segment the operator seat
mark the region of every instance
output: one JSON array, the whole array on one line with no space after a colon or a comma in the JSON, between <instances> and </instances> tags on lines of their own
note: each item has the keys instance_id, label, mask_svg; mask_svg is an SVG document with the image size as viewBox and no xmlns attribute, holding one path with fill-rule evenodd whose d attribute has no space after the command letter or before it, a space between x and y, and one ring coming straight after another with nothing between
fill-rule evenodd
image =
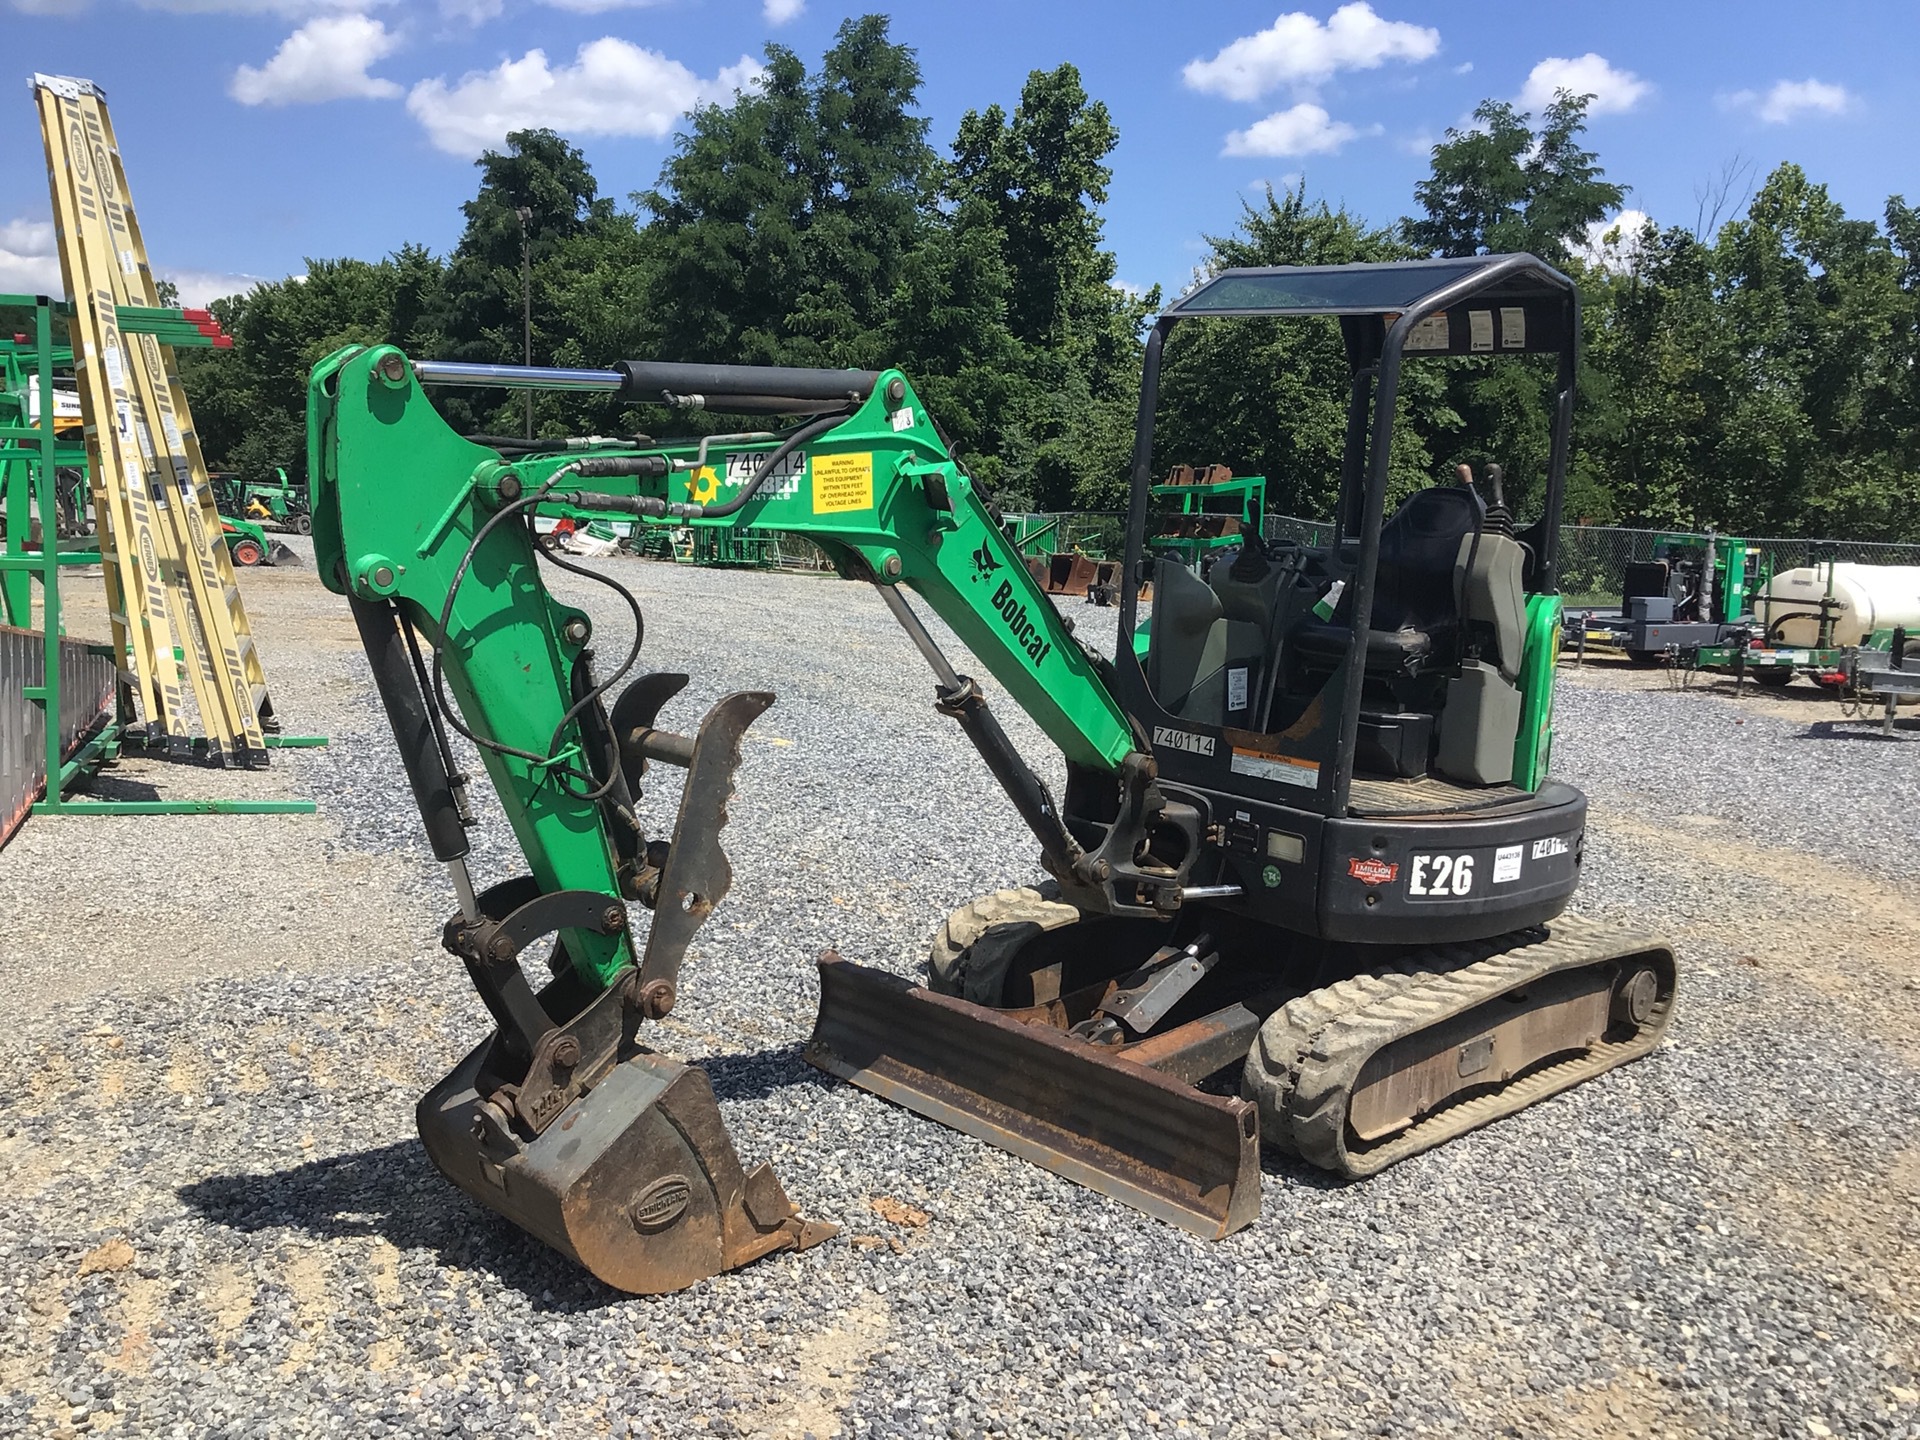
<instances>
[{"instance_id":1,"label":"operator seat","mask_svg":"<svg viewBox=\"0 0 1920 1440\"><path fill-rule=\"evenodd\" d=\"M1458 485L1428 488L1411 496L1382 526L1371 622L1367 637L1366 669L1370 675L1386 677L1414 674L1432 664L1447 665L1458 657L1461 622L1456 571L1468 553L1480 548L1486 508L1476 492ZM1350 587L1328 622L1310 614L1295 625L1290 637L1296 653L1316 668L1332 668L1345 657L1350 638L1352 592Z\"/></svg>"}]
</instances>

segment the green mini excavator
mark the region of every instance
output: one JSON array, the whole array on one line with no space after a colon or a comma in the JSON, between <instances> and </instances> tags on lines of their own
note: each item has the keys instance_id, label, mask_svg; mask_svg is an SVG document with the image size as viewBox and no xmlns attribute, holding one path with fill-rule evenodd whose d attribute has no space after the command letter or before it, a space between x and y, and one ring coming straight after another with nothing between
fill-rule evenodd
<instances>
[{"instance_id":1,"label":"green mini excavator","mask_svg":"<svg viewBox=\"0 0 1920 1440\"><path fill-rule=\"evenodd\" d=\"M1657 939L1563 914L1579 878L1587 803L1549 775L1560 508L1571 430L1579 299L1569 280L1531 255L1390 264L1224 271L1160 316L1146 345L1115 656L1078 643L902 373L629 362L604 370L527 369L415 360L390 347L346 348L315 368L308 399L313 529L320 574L351 606L435 855L449 866L459 905L443 933L494 1019L493 1032L419 1103L418 1126L435 1164L459 1187L626 1291L660 1292L833 1233L801 1215L769 1168L739 1162L704 1074L651 1048L647 1028L675 1007L681 959L732 881L721 838L744 731L775 697L752 691L720 697L690 736L655 724L688 676L639 672L641 611L612 564L589 567L540 543L530 519L553 503L660 525L788 530L819 544L844 577L871 584L934 672L934 709L959 724L1038 842L1043 881L976 900L939 927L924 986L829 952L808 1059L834 1075L1204 1236L1225 1236L1258 1216L1261 1142L1348 1176L1363 1176L1648 1052L1669 1023L1676 981L1673 952ZM1325 547L1247 540L1207 576L1145 553L1161 356L1177 325L1284 316L1338 326L1351 374L1337 532ZM1540 517L1522 529L1506 507L1496 466L1418 491L1388 512L1389 455L1402 366L1430 356L1557 355L1558 397ZM428 397L446 385L598 390L674 410L776 418L734 433L479 445L453 432ZM1065 756L1066 788L1057 799L1007 740L979 682L955 669L908 596L935 611ZM529 873L481 882L469 873L471 809L461 755L477 755L525 855ZM609 639L541 582L545 565L607 583L632 611L631 631ZM664 834L642 817L650 767L687 771L677 815ZM1151 582L1154 614L1137 648L1142 590Z\"/></svg>"}]
</instances>

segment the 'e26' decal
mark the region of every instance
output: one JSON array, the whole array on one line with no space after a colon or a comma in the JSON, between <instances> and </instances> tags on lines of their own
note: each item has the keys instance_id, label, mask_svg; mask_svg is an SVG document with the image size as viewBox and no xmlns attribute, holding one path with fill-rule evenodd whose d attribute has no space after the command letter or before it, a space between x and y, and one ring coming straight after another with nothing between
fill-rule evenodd
<instances>
[{"instance_id":1,"label":"'e26' decal","mask_svg":"<svg viewBox=\"0 0 1920 1440\"><path fill-rule=\"evenodd\" d=\"M1409 895L1437 897L1463 897L1469 895L1472 888L1474 869L1472 855L1415 855L1411 861L1408 891Z\"/></svg>"}]
</instances>

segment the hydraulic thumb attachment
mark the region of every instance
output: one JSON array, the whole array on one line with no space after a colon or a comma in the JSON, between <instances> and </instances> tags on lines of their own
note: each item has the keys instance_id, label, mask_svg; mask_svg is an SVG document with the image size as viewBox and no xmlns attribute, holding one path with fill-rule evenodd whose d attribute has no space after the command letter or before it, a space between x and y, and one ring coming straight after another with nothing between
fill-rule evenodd
<instances>
[{"instance_id":1,"label":"hydraulic thumb attachment","mask_svg":"<svg viewBox=\"0 0 1920 1440\"><path fill-rule=\"evenodd\" d=\"M782 1249L805 1249L835 1233L836 1227L803 1219L768 1164L743 1170L704 1073L643 1046L639 1028L674 1008L680 962L695 933L730 886L732 873L718 842L744 730L773 700L762 692L722 698L692 737L636 726L647 757L687 767L688 775L671 841L659 866L642 887L654 910L643 958L595 994L556 949L553 980L535 996L520 967L521 954L536 942L570 931L629 938L629 906L600 891L542 892L530 875L491 888L447 923L442 943L465 964L500 1028L418 1103L416 1123L434 1164L464 1192L574 1259L609 1286L635 1293L666 1293Z\"/></svg>"},{"instance_id":2,"label":"hydraulic thumb attachment","mask_svg":"<svg viewBox=\"0 0 1920 1440\"><path fill-rule=\"evenodd\" d=\"M780 1250L809 1248L836 1230L802 1217L768 1164L744 1168L730 1140L706 1074L644 1045L640 1032L675 1008L680 966L696 933L730 889L733 874L720 842L745 731L774 701L768 692L737 692L716 702L692 736L657 727L658 709L688 682L684 675L642 675L609 707L595 683L588 617L546 595L527 527L475 518L457 544L413 547L407 564L368 560L380 584L347 588L347 598L435 856L448 865L461 906L442 934L494 1019L495 1031L417 1104L417 1126L433 1163L463 1192L578 1262L607 1285L634 1293L666 1293ZM474 813L447 732L456 728L473 742L533 872L476 892L467 870ZM384 502L374 483L349 488L323 475L321 522L366 549ZM635 808L649 764L681 767L687 773L670 839L648 839ZM522 964L540 958L552 977L536 989ZM442 672L460 704L452 711L441 689ZM338 581L344 567L330 560L322 571Z\"/></svg>"}]
</instances>

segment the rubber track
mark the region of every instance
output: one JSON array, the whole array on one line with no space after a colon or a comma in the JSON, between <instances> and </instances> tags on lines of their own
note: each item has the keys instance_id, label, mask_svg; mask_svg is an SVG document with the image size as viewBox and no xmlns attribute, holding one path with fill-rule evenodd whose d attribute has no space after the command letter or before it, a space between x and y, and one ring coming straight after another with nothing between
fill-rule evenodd
<instances>
[{"instance_id":1,"label":"rubber track","mask_svg":"<svg viewBox=\"0 0 1920 1440\"><path fill-rule=\"evenodd\" d=\"M1417 958L1318 989L1283 1006L1264 1025L1246 1063L1246 1092L1260 1103L1264 1143L1347 1177L1361 1178L1533 1104L1651 1051L1664 1035L1672 1016L1674 968L1667 943L1645 933L1564 915L1532 934L1542 937L1507 949L1498 942L1438 947ZM1390 1139L1354 1152L1348 1145L1347 1117L1352 1091L1368 1059L1386 1045L1555 973L1642 953L1665 958L1662 992L1652 1015L1631 1040L1601 1043L1584 1053L1526 1074L1501 1089L1441 1108Z\"/></svg>"},{"instance_id":2,"label":"rubber track","mask_svg":"<svg viewBox=\"0 0 1920 1440\"><path fill-rule=\"evenodd\" d=\"M998 976L1004 975L1006 956L999 946L981 944L996 927L1016 927L1000 938L1007 951L1019 950L1036 934L1069 925L1083 918L1078 909L1061 901L1058 883L1048 880L1032 886L1003 889L977 898L952 913L942 925L931 945L928 962L928 987L939 994L962 995L967 989L970 952L980 945L979 960L997 972L991 996L966 996L982 1004L999 1005Z\"/></svg>"}]
</instances>

